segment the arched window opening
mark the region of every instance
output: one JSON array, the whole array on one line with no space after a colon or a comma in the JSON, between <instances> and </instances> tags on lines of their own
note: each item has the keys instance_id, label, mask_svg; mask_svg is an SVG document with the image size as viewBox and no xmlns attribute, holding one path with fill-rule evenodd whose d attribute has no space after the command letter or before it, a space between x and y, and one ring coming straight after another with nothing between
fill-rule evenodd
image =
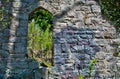
<instances>
[{"instance_id":1,"label":"arched window opening","mask_svg":"<svg viewBox=\"0 0 120 79\"><path fill-rule=\"evenodd\" d=\"M52 66L53 64L53 40L52 36L53 26L53 15L51 13L44 9L40 7L41 8L38 8L32 12L29 16L28 32L28 57L29 57L36 60L41 63L42 66L43 64L48 66Z\"/></svg>"}]
</instances>

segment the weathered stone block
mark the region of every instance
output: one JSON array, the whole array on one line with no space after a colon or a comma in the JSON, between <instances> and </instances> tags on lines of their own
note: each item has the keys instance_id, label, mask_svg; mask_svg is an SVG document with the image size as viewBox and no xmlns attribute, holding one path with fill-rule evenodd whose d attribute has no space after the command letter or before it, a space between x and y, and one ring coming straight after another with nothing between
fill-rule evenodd
<instances>
[{"instance_id":1,"label":"weathered stone block","mask_svg":"<svg viewBox=\"0 0 120 79\"><path fill-rule=\"evenodd\" d=\"M2 49L5 50L9 50L10 53L14 51L14 43L3 43L2 45Z\"/></svg>"},{"instance_id":2,"label":"weathered stone block","mask_svg":"<svg viewBox=\"0 0 120 79\"><path fill-rule=\"evenodd\" d=\"M15 13L12 13L13 17L16 17L14 18L19 19L28 20L28 15L24 13L19 14Z\"/></svg>"},{"instance_id":3,"label":"weathered stone block","mask_svg":"<svg viewBox=\"0 0 120 79\"><path fill-rule=\"evenodd\" d=\"M101 11L100 6L96 5L92 5L91 8L92 8L92 12L95 12L100 13Z\"/></svg>"},{"instance_id":4,"label":"weathered stone block","mask_svg":"<svg viewBox=\"0 0 120 79\"><path fill-rule=\"evenodd\" d=\"M10 54L9 57L12 58L25 58L26 57L25 54Z\"/></svg>"},{"instance_id":5,"label":"weathered stone block","mask_svg":"<svg viewBox=\"0 0 120 79\"><path fill-rule=\"evenodd\" d=\"M94 1L87 1L86 3L89 5L96 5L96 2Z\"/></svg>"},{"instance_id":6,"label":"weathered stone block","mask_svg":"<svg viewBox=\"0 0 120 79\"><path fill-rule=\"evenodd\" d=\"M14 52L17 53L26 53L27 51L26 47L25 46L23 43L15 43L15 47Z\"/></svg>"},{"instance_id":7,"label":"weathered stone block","mask_svg":"<svg viewBox=\"0 0 120 79\"><path fill-rule=\"evenodd\" d=\"M105 52L97 52L95 58L99 59L100 60L106 59L105 58Z\"/></svg>"},{"instance_id":8,"label":"weathered stone block","mask_svg":"<svg viewBox=\"0 0 120 79\"><path fill-rule=\"evenodd\" d=\"M119 39L114 39L112 40L112 44L117 44L115 45L120 44L120 39L118 38Z\"/></svg>"},{"instance_id":9,"label":"weathered stone block","mask_svg":"<svg viewBox=\"0 0 120 79\"><path fill-rule=\"evenodd\" d=\"M0 74L0 79L4 79L4 74Z\"/></svg>"},{"instance_id":10,"label":"weathered stone block","mask_svg":"<svg viewBox=\"0 0 120 79\"><path fill-rule=\"evenodd\" d=\"M4 36L3 35L2 31L1 33L0 31L0 37Z\"/></svg>"},{"instance_id":11,"label":"weathered stone block","mask_svg":"<svg viewBox=\"0 0 120 79\"><path fill-rule=\"evenodd\" d=\"M55 55L60 54L61 54L61 50L60 47L61 49L61 44L54 44L54 53Z\"/></svg>"},{"instance_id":12,"label":"weathered stone block","mask_svg":"<svg viewBox=\"0 0 120 79\"><path fill-rule=\"evenodd\" d=\"M113 32L104 32L104 38L109 39L115 38L115 36Z\"/></svg>"},{"instance_id":13,"label":"weathered stone block","mask_svg":"<svg viewBox=\"0 0 120 79\"><path fill-rule=\"evenodd\" d=\"M24 61L19 61L21 62L15 62L7 63L7 67L10 69L21 69L22 72L22 69L27 69L28 67L28 63ZM19 73L18 71L17 73Z\"/></svg>"},{"instance_id":14,"label":"weathered stone block","mask_svg":"<svg viewBox=\"0 0 120 79\"><path fill-rule=\"evenodd\" d=\"M20 1L15 1L17 2L13 2L13 7L20 7L18 8L22 7L22 8L26 6L27 3L23 3Z\"/></svg>"},{"instance_id":15,"label":"weathered stone block","mask_svg":"<svg viewBox=\"0 0 120 79\"><path fill-rule=\"evenodd\" d=\"M24 45L25 46L27 47L27 43L28 39L27 37L21 37L21 41ZM18 39L19 39L19 38L18 37Z\"/></svg>"},{"instance_id":16,"label":"weathered stone block","mask_svg":"<svg viewBox=\"0 0 120 79\"><path fill-rule=\"evenodd\" d=\"M21 38L20 37L16 37L13 36L9 37L9 42L12 43L17 42L18 44L21 40Z\"/></svg>"},{"instance_id":17,"label":"weathered stone block","mask_svg":"<svg viewBox=\"0 0 120 79\"><path fill-rule=\"evenodd\" d=\"M35 79L48 79L48 72L47 68L42 67L42 68L37 69L39 70L35 70Z\"/></svg>"},{"instance_id":18,"label":"weathered stone block","mask_svg":"<svg viewBox=\"0 0 120 79\"><path fill-rule=\"evenodd\" d=\"M0 51L2 48L2 43L0 43Z\"/></svg>"},{"instance_id":19,"label":"weathered stone block","mask_svg":"<svg viewBox=\"0 0 120 79\"><path fill-rule=\"evenodd\" d=\"M25 28L23 29L28 29L28 20L23 20L23 19L19 21L19 27ZM26 30L26 31L27 31L28 30Z\"/></svg>"},{"instance_id":20,"label":"weathered stone block","mask_svg":"<svg viewBox=\"0 0 120 79\"><path fill-rule=\"evenodd\" d=\"M85 4L86 1L84 0L74 0L75 3L80 2Z\"/></svg>"},{"instance_id":21,"label":"weathered stone block","mask_svg":"<svg viewBox=\"0 0 120 79\"><path fill-rule=\"evenodd\" d=\"M17 36L27 36L27 30L23 28L19 28L18 30L17 28Z\"/></svg>"},{"instance_id":22,"label":"weathered stone block","mask_svg":"<svg viewBox=\"0 0 120 79\"><path fill-rule=\"evenodd\" d=\"M40 67L39 66L39 65L37 61L31 61L33 62L29 62L28 66L29 64L29 69L33 69L34 70Z\"/></svg>"},{"instance_id":23,"label":"weathered stone block","mask_svg":"<svg viewBox=\"0 0 120 79\"><path fill-rule=\"evenodd\" d=\"M116 63L118 68L120 68L120 63Z\"/></svg>"},{"instance_id":24,"label":"weathered stone block","mask_svg":"<svg viewBox=\"0 0 120 79\"><path fill-rule=\"evenodd\" d=\"M9 37L10 35L10 29L5 29L4 31L4 35L5 37Z\"/></svg>"},{"instance_id":25,"label":"weathered stone block","mask_svg":"<svg viewBox=\"0 0 120 79\"><path fill-rule=\"evenodd\" d=\"M6 51L2 50L0 50L0 58L7 58L9 55L10 54Z\"/></svg>"}]
</instances>

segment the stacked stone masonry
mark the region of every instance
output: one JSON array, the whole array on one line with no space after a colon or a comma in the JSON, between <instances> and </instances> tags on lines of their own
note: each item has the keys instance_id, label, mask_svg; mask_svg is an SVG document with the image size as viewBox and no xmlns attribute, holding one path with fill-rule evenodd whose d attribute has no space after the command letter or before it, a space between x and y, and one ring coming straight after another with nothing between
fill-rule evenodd
<instances>
[{"instance_id":1,"label":"stacked stone masonry","mask_svg":"<svg viewBox=\"0 0 120 79\"><path fill-rule=\"evenodd\" d=\"M10 25L4 29L0 29L0 79L12 79L40 79L36 77L35 76L36 73L32 72L39 67L37 62L31 60L26 57L27 51L27 34L29 15L32 12L36 9L40 7L41 7L47 10L53 14L54 18L53 22L54 24L53 34L54 44L54 65L50 79L54 79L54 75L57 75L58 79L66 74L69 74L71 78L78 75L79 73L85 76L88 76L88 66L91 60L94 58L98 61L94 69L94 73L92 78L99 79L116 79L120 78L120 60L119 56L114 58L113 54L116 50L116 44L120 44L120 38L117 37L116 30L112 24L104 18L102 16L100 7L99 3L94 0L10 0L9 4L6 4L6 2L2 0L0 0L1 4L8 7L10 11L9 13L9 17L12 16L11 20L10 21ZM40 70L36 70L37 73Z\"/></svg>"}]
</instances>

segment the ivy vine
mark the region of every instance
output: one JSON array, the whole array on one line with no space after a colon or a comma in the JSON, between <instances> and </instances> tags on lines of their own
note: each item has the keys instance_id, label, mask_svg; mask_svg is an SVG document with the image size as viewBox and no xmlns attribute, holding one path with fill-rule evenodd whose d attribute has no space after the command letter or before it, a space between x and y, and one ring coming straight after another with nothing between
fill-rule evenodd
<instances>
[{"instance_id":1,"label":"ivy vine","mask_svg":"<svg viewBox=\"0 0 120 79\"><path fill-rule=\"evenodd\" d=\"M114 24L118 32L119 31L120 33L120 0L99 0L101 6L102 12L109 20L113 21Z\"/></svg>"},{"instance_id":2,"label":"ivy vine","mask_svg":"<svg viewBox=\"0 0 120 79\"><path fill-rule=\"evenodd\" d=\"M4 29L10 25L10 21L11 17L9 15L10 10L9 9L7 5L5 5L5 4L9 4L10 1L8 0L4 1L0 1L0 27L1 25L0 29ZM4 3L4 4L3 4L3 3Z\"/></svg>"}]
</instances>

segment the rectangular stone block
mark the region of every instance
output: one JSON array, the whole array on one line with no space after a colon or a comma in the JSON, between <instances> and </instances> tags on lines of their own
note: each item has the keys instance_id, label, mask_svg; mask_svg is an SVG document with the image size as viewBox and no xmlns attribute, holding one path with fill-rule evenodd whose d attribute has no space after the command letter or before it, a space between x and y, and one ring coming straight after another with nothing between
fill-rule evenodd
<instances>
[{"instance_id":1,"label":"rectangular stone block","mask_svg":"<svg viewBox=\"0 0 120 79\"><path fill-rule=\"evenodd\" d=\"M28 14L22 13L20 14L16 13L12 13L13 17L17 19L29 20L28 19Z\"/></svg>"},{"instance_id":2,"label":"rectangular stone block","mask_svg":"<svg viewBox=\"0 0 120 79\"><path fill-rule=\"evenodd\" d=\"M12 43L17 42L18 44L21 40L21 38L20 37L16 37L13 36L9 37L9 42Z\"/></svg>"},{"instance_id":3,"label":"rectangular stone block","mask_svg":"<svg viewBox=\"0 0 120 79\"><path fill-rule=\"evenodd\" d=\"M13 7L17 7L22 8L20 7L24 8L25 7L27 3L23 3L20 1L15 1L17 2L13 2Z\"/></svg>"},{"instance_id":4,"label":"rectangular stone block","mask_svg":"<svg viewBox=\"0 0 120 79\"><path fill-rule=\"evenodd\" d=\"M5 50L9 50L9 52L13 52L14 50L14 43L3 43L2 45L2 49Z\"/></svg>"},{"instance_id":5,"label":"rectangular stone block","mask_svg":"<svg viewBox=\"0 0 120 79\"><path fill-rule=\"evenodd\" d=\"M95 12L100 13L101 11L100 6L96 5L92 5L91 8L92 8L92 12Z\"/></svg>"},{"instance_id":6,"label":"rectangular stone block","mask_svg":"<svg viewBox=\"0 0 120 79\"><path fill-rule=\"evenodd\" d=\"M27 36L27 29L23 28L17 28L17 36Z\"/></svg>"},{"instance_id":7,"label":"rectangular stone block","mask_svg":"<svg viewBox=\"0 0 120 79\"><path fill-rule=\"evenodd\" d=\"M20 20L19 23L20 27L24 28L24 29L28 29L28 20ZM26 30L26 31L27 31L28 30Z\"/></svg>"},{"instance_id":8,"label":"rectangular stone block","mask_svg":"<svg viewBox=\"0 0 120 79\"><path fill-rule=\"evenodd\" d=\"M27 47L28 39L28 37L21 37L21 43L25 44L23 45Z\"/></svg>"},{"instance_id":9,"label":"rectangular stone block","mask_svg":"<svg viewBox=\"0 0 120 79\"><path fill-rule=\"evenodd\" d=\"M56 56L57 55L61 55L61 44L54 44L54 55Z\"/></svg>"},{"instance_id":10,"label":"rectangular stone block","mask_svg":"<svg viewBox=\"0 0 120 79\"><path fill-rule=\"evenodd\" d=\"M9 37L10 35L10 29L5 29L4 31L4 35L5 37Z\"/></svg>"},{"instance_id":11,"label":"rectangular stone block","mask_svg":"<svg viewBox=\"0 0 120 79\"><path fill-rule=\"evenodd\" d=\"M15 46L14 53L18 53L22 54L23 53L27 53L27 47L23 44L25 43L15 43Z\"/></svg>"},{"instance_id":12,"label":"rectangular stone block","mask_svg":"<svg viewBox=\"0 0 120 79\"><path fill-rule=\"evenodd\" d=\"M10 54L6 51L2 50L0 50L0 58L7 58L9 55Z\"/></svg>"},{"instance_id":13,"label":"rectangular stone block","mask_svg":"<svg viewBox=\"0 0 120 79\"><path fill-rule=\"evenodd\" d=\"M27 70L28 66L28 63L24 61L20 61L22 62L17 62L7 63L7 67L10 69L22 69L26 68Z\"/></svg>"},{"instance_id":14,"label":"rectangular stone block","mask_svg":"<svg viewBox=\"0 0 120 79\"><path fill-rule=\"evenodd\" d=\"M10 54L9 57L12 58L25 58L26 57L25 54Z\"/></svg>"},{"instance_id":15,"label":"rectangular stone block","mask_svg":"<svg viewBox=\"0 0 120 79\"><path fill-rule=\"evenodd\" d=\"M44 68L40 68L37 70L35 70L35 79L48 79L48 69L43 67Z\"/></svg>"}]
</instances>

